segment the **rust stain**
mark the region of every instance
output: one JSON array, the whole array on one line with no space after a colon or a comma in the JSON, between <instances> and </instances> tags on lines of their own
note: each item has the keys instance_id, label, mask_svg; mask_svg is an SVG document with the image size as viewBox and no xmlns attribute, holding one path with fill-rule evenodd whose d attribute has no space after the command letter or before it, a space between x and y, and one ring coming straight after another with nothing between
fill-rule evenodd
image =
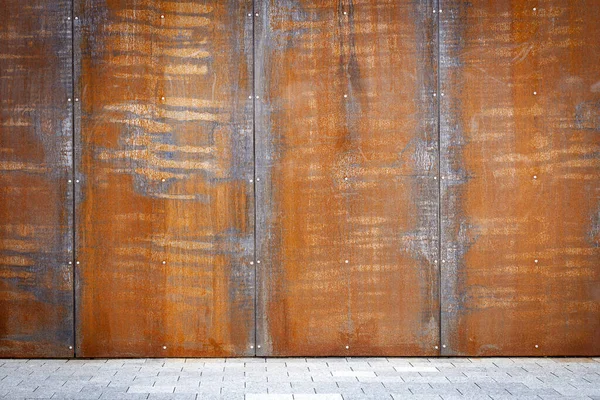
<instances>
[{"instance_id":1,"label":"rust stain","mask_svg":"<svg viewBox=\"0 0 600 400\"><path fill-rule=\"evenodd\" d=\"M166 1L151 2L83 1L80 8L83 23L82 54L82 136L80 168L84 185L78 203L77 231L79 268L78 291L78 351L83 356L234 356L253 354L254 308L253 268L249 265L253 252L253 200L248 178L252 173L252 103L247 98L251 88L251 26L245 16L252 2L207 2L201 4Z\"/></svg>"},{"instance_id":2,"label":"rust stain","mask_svg":"<svg viewBox=\"0 0 600 400\"><path fill-rule=\"evenodd\" d=\"M600 252L597 217L600 213L600 141L598 120L600 96L592 89L598 80L600 3L586 0L533 2L448 0L443 2L440 50L442 92L442 173L446 178L442 193L442 256L446 261L442 269L442 343L447 344L446 355L595 355L600 351L600 292L598 288L600 273Z\"/></svg>"}]
</instances>

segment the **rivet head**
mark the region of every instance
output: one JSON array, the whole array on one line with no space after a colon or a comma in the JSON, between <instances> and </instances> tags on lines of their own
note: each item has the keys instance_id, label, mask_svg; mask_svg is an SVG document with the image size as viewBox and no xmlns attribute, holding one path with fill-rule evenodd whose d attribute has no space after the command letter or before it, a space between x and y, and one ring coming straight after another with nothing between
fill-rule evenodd
<instances>
[{"instance_id":1,"label":"rivet head","mask_svg":"<svg viewBox=\"0 0 600 400\"><path fill-rule=\"evenodd\" d=\"M160 18L163 19L166 17L163 15L161 15Z\"/></svg>"},{"instance_id":2,"label":"rivet head","mask_svg":"<svg viewBox=\"0 0 600 400\"><path fill-rule=\"evenodd\" d=\"M70 179L69 178L68 183L72 183L72 180Z\"/></svg>"},{"instance_id":3,"label":"rivet head","mask_svg":"<svg viewBox=\"0 0 600 400\"><path fill-rule=\"evenodd\" d=\"M254 265L254 262L252 261L251 260L250 265Z\"/></svg>"},{"instance_id":4,"label":"rivet head","mask_svg":"<svg viewBox=\"0 0 600 400\"><path fill-rule=\"evenodd\" d=\"M72 265L72 262L70 261L67 263L70 265Z\"/></svg>"},{"instance_id":5,"label":"rivet head","mask_svg":"<svg viewBox=\"0 0 600 400\"><path fill-rule=\"evenodd\" d=\"M347 349L349 349L349 346L347 345L344 347Z\"/></svg>"},{"instance_id":6,"label":"rivet head","mask_svg":"<svg viewBox=\"0 0 600 400\"><path fill-rule=\"evenodd\" d=\"M259 182L260 180L260 178L256 178L256 181Z\"/></svg>"},{"instance_id":7,"label":"rivet head","mask_svg":"<svg viewBox=\"0 0 600 400\"><path fill-rule=\"evenodd\" d=\"M248 13L249 18L251 15L252 17L252 13ZM252 346L252 348L253 348L253 347Z\"/></svg>"},{"instance_id":8,"label":"rivet head","mask_svg":"<svg viewBox=\"0 0 600 400\"><path fill-rule=\"evenodd\" d=\"M69 346L69 349L72 350L74 348L71 346Z\"/></svg>"},{"instance_id":9,"label":"rivet head","mask_svg":"<svg viewBox=\"0 0 600 400\"><path fill-rule=\"evenodd\" d=\"M77 20L80 18L76 17L73 19Z\"/></svg>"},{"instance_id":10,"label":"rivet head","mask_svg":"<svg viewBox=\"0 0 600 400\"><path fill-rule=\"evenodd\" d=\"M442 13L442 9L441 10L440 8L439 13Z\"/></svg>"},{"instance_id":11,"label":"rivet head","mask_svg":"<svg viewBox=\"0 0 600 400\"><path fill-rule=\"evenodd\" d=\"M161 100L164 101L165 99L164 95L163 97L162 95Z\"/></svg>"},{"instance_id":12,"label":"rivet head","mask_svg":"<svg viewBox=\"0 0 600 400\"><path fill-rule=\"evenodd\" d=\"M255 13L255 16L259 16L259 13ZM260 347L260 346L259 345L259 347Z\"/></svg>"},{"instance_id":13,"label":"rivet head","mask_svg":"<svg viewBox=\"0 0 600 400\"><path fill-rule=\"evenodd\" d=\"M78 183L81 181L77 180L74 182Z\"/></svg>"},{"instance_id":14,"label":"rivet head","mask_svg":"<svg viewBox=\"0 0 600 400\"><path fill-rule=\"evenodd\" d=\"M253 179L249 179L249 182L252 183L253 181Z\"/></svg>"},{"instance_id":15,"label":"rivet head","mask_svg":"<svg viewBox=\"0 0 600 400\"><path fill-rule=\"evenodd\" d=\"M252 349L254 349L254 346L252 345L249 347ZM249 15L251 15L250 13Z\"/></svg>"},{"instance_id":16,"label":"rivet head","mask_svg":"<svg viewBox=\"0 0 600 400\"><path fill-rule=\"evenodd\" d=\"M345 15L347 15L347 12L345 11L342 13Z\"/></svg>"},{"instance_id":17,"label":"rivet head","mask_svg":"<svg viewBox=\"0 0 600 400\"><path fill-rule=\"evenodd\" d=\"M443 91L441 94L442 98L444 95ZM440 12L441 12L441 11L440 10Z\"/></svg>"},{"instance_id":18,"label":"rivet head","mask_svg":"<svg viewBox=\"0 0 600 400\"><path fill-rule=\"evenodd\" d=\"M440 348L437 346L435 346L436 351L438 349Z\"/></svg>"},{"instance_id":19,"label":"rivet head","mask_svg":"<svg viewBox=\"0 0 600 400\"><path fill-rule=\"evenodd\" d=\"M259 264L262 262L259 260L257 260L256 263Z\"/></svg>"},{"instance_id":20,"label":"rivet head","mask_svg":"<svg viewBox=\"0 0 600 400\"><path fill-rule=\"evenodd\" d=\"M344 180L347 181L348 179L348 177L344 177Z\"/></svg>"},{"instance_id":21,"label":"rivet head","mask_svg":"<svg viewBox=\"0 0 600 400\"><path fill-rule=\"evenodd\" d=\"M164 182L167 180L163 178L162 177L161 181Z\"/></svg>"},{"instance_id":22,"label":"rivet head","mask_svg":"<svg viewBox=\"0 0 600 400\"><path fill-rule=\"evenodd\" d=\"M71 21L71 17L68 17L67 20L70 21Z\"/></svg>"},{"instance_id":23,"label":"rivet head","mask_svg":"<svg viewBox=\"0 0 600 400\"><path fill-rule=\"evenodd\" d=\"M256 99L259 99L259 96L255 96Z\"/></svg>"},{"instance_id":24,"label":"rivet head","mask_svg":"<svg viewBox=\"0 0 600 400\"><path fill-rule=\"evenodd\" d=\"M437 97L437 94L435 93L433 93L433 97Z\"/></svg>"},{"instance_id":25,"label":"rivet head","mask_svg":"<svg viewBox=\"0 0 600 400\"><path fill-rule=\"evenodd\" d=\"M537 179L537 175L535 175L534 174L533 179Z\"/></svg>"},{"instance_id":26,"label":"rivet head","mask_svg":"<svg viewBox=\"0 0 600 400\"><path fill-rule=\"evenodd\" d=\"M349 96L346 94L344 94L343 97L346 98Z\"/></svg>"},{"instance_id":27,"label":"rivet head","mask_svg":"<svg viewBox=\"0 0 600 400\"><path fill-rule=\"evenodd\" d=\"M165 265L166 263L166 261L162 261L162 264Z\"/></svg>"},{"instance_id":28,"label":"rivet head","mask_svg":"<svg viewBox=\"0 0 600 400\"><path fill-rule=\"evenodd\" d=\"M260 345L256 345L258 346L256 347L260 349L262 347Z\"/></svg>"},{"instance_id":29,"label":"rivet head","mask_svg":"<svg viewBox=\"0 0 600 400\"><path fill-rule=\"evenodd\" d=\"M70 98L68 98L68 102L71 102L73 100Z\"/></svg>"},{"instance_id":30,"label":"rivet head","mask_svg":"<svg viewBox=\"0 0 600 400\"><path fill-rule=\"evenodd\" d=\"M349 260L345 260L345 263L348 264L349 262Z\"/></svg>"},{"instance_id":31,"label":"rivet head","mask_svg":"<svg viewBox=\"0 0 600 400\"><path fill-rule=\"evenodd\" d=\"M75 98L75 102L79 102L79 99L77 98Z\"/></svg>"},{"instance_id":32,"label":"rivet head","mask_svg":"<svg viewBox=\"0 0 600 400\"><path fill-rule=\"evenodd\" d=\"M442 345L442 348L446 348L446 345Z\"/></svg>"},{"instance_id":33,"label":"rivet head","mask_svg":"<svg viewBox=\"0 0 600 400\"><path fill-rule=\"evenodd\" d=\"M442 263L445 263L445 260L442 260Z\"/></svg>"},{"instance_id":34,"label":"rivet head","mask_svg":"<svg viewBox=\"0 0 600 400\"><path fill-rule=\"evenodd\" d=\"M163 346L163 350L166 350L167 348L167 346Z\"/></svg>"},{"instance_id":35,"label":"rivet head","mask_svg":"<svg viewBox=\"0 0 600 400\"><path fill-rule=\"evenodd\" d=\"M534 90L533 95L537 95L537 91L535 91Z\"/></svg>"},{"instance_id":36,"label":"rivet head","mask_svg":"<svg viewBox=\"0 0 600 400\"><path fill-rule=\"evenodd\" d=\"M536 259L533 261L537 264L538 263L538 259Z\"/></svg>"},{"instance_id":37,"label":"rivet head","mask_svg":"<svg viewBox=\"0 0 600 400\"><path fill-rule=\"evenodd\" d=\"M76 264L79 265L81 263L78 261L76 261Z\"/></svg>"},{"instance_id":38,"label":"rivet head","mask_svg":"<svg viewBox=\"0 0 600 400\"><path fill-rule=\"evenodd\" d=\"M538 9L535 7L534 6L533 11L536 11Z\"/></svg>"},{"instance_id":39,"label":"rivet head","mask_svg":"<svg viewBox=\"0 0 600 400\"><path fill-rule=\"evenodd\" d=\"M539 348L539 347L536 343L535 348Z\"/></svg>"},{"instance_id":40,"label":"rivet head","mask_svg":"<svg viewBox=\"0 0 600 400\"><path fill-rule=\"evenodd\" d=\"M248 96L249 99L252 99L252 96Z\"/></svg>"},{"instance_id":41,"label":"rivet head","mask_svg":"<svg viewBox=\"0 0 600 400\"><path fill-rule=\"evenodd\" d=\"M434 9L433 12L434 14L438 11Z\"/></svg>"}]
</instances>

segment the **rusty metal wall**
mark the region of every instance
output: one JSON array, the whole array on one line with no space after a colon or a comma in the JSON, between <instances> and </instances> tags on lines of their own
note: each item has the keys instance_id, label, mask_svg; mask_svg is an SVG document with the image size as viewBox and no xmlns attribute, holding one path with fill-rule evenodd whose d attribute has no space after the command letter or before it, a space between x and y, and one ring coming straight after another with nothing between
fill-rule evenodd
<instances>
[{"instance_id":1,"label":"rusty metal wall","mask_svg":"<svg viewBox=\"0 0 600 400\"><path fill-rule=\"evenodd\" d=\"M136 0L79 0L76 8L80 17L81 77L77 85L81 100L81 139L76 152L79 183L77 202L77 354L85 357L108 356L237 356L254 354L254 269L250 264L253 253L253 187L252 98L252 20L247 14L252 11L252 1L219 1L187 2Z\"/></svg>"},{"instance_id":2,"label":"rusty metal wall","mask_svg":"<svg viewBox=\"0 0 600 400\"><path fill-rule=\"evenodd\" d=\"M302 355L596 355L600 353L600 44L600 3L592 0L507 1L425 0L209 0L201 2L134 0L0 1L1 10L10 15L0 26L0 357L64 357Z\"/></svg>"},{"instance_id":3,"label":"rusty metal wall","mask_svg":"<svg viewBox=\"0 0 600 400\"><path fill-rule=\"evenodd\" d=\"M436 25L431 1L365 0L333 2L256 0L256 108L257 278L258 286L257 337L258 355L436 355L439 335L438 268L438 217L436 72Z\"/></svg>"},{"instance_id":4,"label":"rusty metal wall","mask_svg":"<svg viewBox=\"0 0 600 400\"><path fill-rule=\"evenodd\" d=\"M600 134L600 3L594 0L482 1L443 0L440 27L440 80L444 95L441 99L441 122L442 218L442 340L445 355L600 355Z\"/></svg>"},{"instance_id":5,"label":"rusty metal wall","mask_svg":"<svg viewBox=\"0 0 600 400\"><path fill-rule=\"evenodd\" d=\"M0 8L4 17L0 26L0 357L64 357L73 355L73 329L72 228L72 186L70 182L72 170L71 145L72 132L71 73L71 1L30 1L0 0Z\"/></svg>"}]
</instances>

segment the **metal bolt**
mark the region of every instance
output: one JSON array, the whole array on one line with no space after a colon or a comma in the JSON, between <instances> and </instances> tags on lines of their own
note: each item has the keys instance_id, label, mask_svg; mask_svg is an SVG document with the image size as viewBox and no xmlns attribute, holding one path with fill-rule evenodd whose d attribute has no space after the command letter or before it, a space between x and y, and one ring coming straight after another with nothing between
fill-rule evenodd
<instances>
[{"instance_id":1,"label":"metal bolt","mask_svg":"<svg viewBox=\"0 0 600 400\"><path fill-rule=\"evenodd\" d=\"M248 16L251 17L252 15L252 13L248 13Z\"/></svg>"},{"instance_id":2,"label":"metal bolt","mask_svg":"<svg viewBox=\"0 0 600 400\"><path fill-rule=\"evenodd\" d=\"M68 98L68 102L71 102L73 100L70 98Z\"/></svg>"},{"instance_id":3,"label":"metal bolt","mask_svg":"<svg viewBox=\"0 0 600 400\"><path fill-rule=\"evenodd\" d=\"M441 94L442 98L444 95L443 91ZM440 10L440 12L441 12L441 11Z\"/></svg>"},{"instance_id":4,"label":"metal bolt","mask_svg":"<svg viewBox=\"0 0 600 400\"><path fill-rule=\"evenodd\" d=\"M539 348L539 347L536 343L535 348Z\"/></svg>"},{"instance_id":5,"label":"metal bolt","mask_svg":"<svg viewBox=\"0 0 600 400\"><path fill-rule=\"evenodd\" d=\"M347 349L349 349L349 346L347 345L344 347Z\"/></svg>"},{"instance_id":6,"label":"metal bolt","mask_svg":"<svg viewBox=\"0 0 600 400\"><path fill-rule=\"evenodd\" d=\"M442 345L442 348L446 348L446 345Z\"/></svg>"},{"instance_id":7,"label":"metal bolt","mask_svg":"<svg viewBox=\"0 0 600 400\"><path fill-rule=\"evenodd\" d=\"M163 179L160 180L163 182L165 182L167 180L163 178Z\"/></svg>"},{"instance_id":8,"label":"metal bolt","mask_svg":"<svg viewBox=\"0 0 600 400\"><path fill-rule=\"evenodd\" d=\"M533 179L537 179L537 175L535 175L534 174Z\"/></svg>"},{"instance_id":9,"label":"metal bolt","mask_svg":"<svg viewBox=\"0 0 600 400\"><path fill-rule=\"evenodd\" d=\"M537 95L537 92L535 91L534 90L533 95Z\"/></svg>"},{"instance_id":10,"label":"metal bolt","mask_svg":"<svg viewBox=\"0 0 600 400\"><path fill-rule=\"evenodd\" d=\"M349 260L345 260L345 263L348 264L349 262Z\"/></svg>"},{"instance_id":11,"label":"metal bolt","mask_svg":"<svg viewBox=\"0 0 600 400\"><path fill-rule=\"evenodd\" d=\"M258 265L259 264L262 262L259 260L256 261Z\"/></svg>"},{"instance_id":12,"label":"metal bolt","mask_svg":"<svg viewBox=\"0 0 600 400\"><path fill-rule=\"evenodd\" d=\"M79 265L81 263L78 261L76 261L76 264Z\"/></svg>"},{"instance_id":13,"label":"metal bolt","mask_svg":"<svg viewBox=\"0 0 600 400\"><path fill-rule=\"evenodd\" d=\"M249 347L252 349L254 349L254 346L252 345ZM250 13L249 16L251 15Z\"/></svg>"},{"instance_id":14,"label":"metal bolt","mask_svg":"<svg viewBox=\"0 0 600 400\"><path fill-rule=\"evenodd\" d=\"M255 16L259 16L259 15L258 11L256 14L255 12ZM260 347L260 346L259 345L259 347Z\"/></svg>"},{"instance_id":15,"label":"metal bolt","mask_svg":"<svg viewBox=\"0 0 600 400\"><path fill-rule=\"evenodd\" d=\"M438 177L434 176L434 180L437 180L437 178Z\"/></svg>"},{"instance_id":16,"label":"metal bolt","mask_svg":"<svg viewBox=\"0 0 600 400\"><path fill-rule=\"evenodd\" d=\"M247 97L250 99L252 99L252 96Z\"/></svg>"},{"instance_id":17,"label":"metal bolt","mask_svg":"<svg viewBox=\"0 0 600 400\"><path fill-rule=\"evenodd\" d=\"M348 179L348 177L344 177L344 180L347 181Z\"/></svg>"},{"instance_id":18,"label":"metal bolt","mask_svg":"<svg viewBox=\"0 0 600 400\"><path fill-rule=\"evenodd\" d=\"M76 20L80 19L76 16L76 17L73 18Z\"/></svg>"},{"instance_id":19,"label":"metal bolt","mask_svg":"<svg viewBox=\"0 0 600 400\"><path fill-rule=\"evenodd\" d=\"M442 263L445 263L445 260L442 260Z\"/></svg>"},{"instance_id":20,"label":"metal bolt","mask_svg":"<svg viewBox=\"0 0 600 400\"><path fill-rule=\"evenodd\" d=\"M164 101L165 99L164 95L163 97L162 95L161 100Z\"/></svg>"},{"instance_id":21,"label":"metal bolt","mask_svg":"<svg viewBox=\"0 0 600 400\"><path fill-rule=\"evenodd\" d=\"M69 346L69 349L72 350L74 348L71 346Z\"/></svg>"},{"instance_id":22,"label":"metal bolt","mask_svg":"<svg viewBox=\"0 0 600 400\"><path fill-rule=\"evenodd\" d=\"M257 348L260 349L262 347L259 345L257 345Z\"/></svg>"},{"instance_id":23,"label":"metal bolt","mask_svg":"<svg viewBox=\"0 0 600 400\"><path fill-rule=\"evenodd\" d=\"M533 261L537 264L538 263L538 259L536 259Z\"/></svg>"},{"instance_id":24,"label":"metal bolt","mask_svg":"<svg viewBox=\"0 0 600 400\"><path fill-rule=\"evenodd\" d=\"M81 181L77 180L74 182L78 183Z\"/></svg>"},{"instance_id":25,"label":"metal bolt","mask_svg":"<svg viewBox=\"0 0 600 400\"><path fill-rule=\"evenodd\" d=\"M437 346L435 346L436 351L438 349L440 348Z\"/></svg>"},{"instance_id":26,"label":"metal bolt","mask_svg":"<svg viewBox=\"0 0 600 400\"><path fill-rule=\"evenodd\" d=\"M251 260L250 265L254 265L254 262L252 261Z\"/></svg>"},{"instance_id":27,"label":"metal bolt","mask_svg":"<svg viewBox=\"0 0 600 400\"><path fill-rule=\"evenodd\" d=\"M259 182L260 180L260 178L256 178L256 181Z\"/></svg>"},{"instance_id":28,"label":"metal bolt","mask_svg":"<svg viewBox=\"0 0 600 400\"><path fill-rule=\"evenodd\" d=\"M79 99L77 98L75 98L75 102L79 102Z\"/></svg>"},{"instance_id":29,"label":"metal bolt","mask_svg":"<svg viewBox=\"0 0 600 400\"><path fill-rule=\"evenodd\" d=\"M252 183L253 183L253 179L249 179L249 182Z\"/></svg>"},{"instance_id":30,"label":"metal bolt","mask_svg":"<svg viewBox=\"0 0 600 400\"><path fill-rule=\"evenodd\" d=\"M162 264L165 265L166 263L166 261L162 261Z\"/></svg>"},{"instance_id":31,"label":"metal bolt","mask_svg":"<svg viewBox=\"0 0 600 400\"><path fill-rule=\"evenodd\" d=\"M163 349L166 350L167 348L167 346L163 346Z\"/></svg>"},{"instance_id":32,"label":"metal bolt","mask_svg":"<svg viewBox=\"0 0 600 400\"><path fill-rule=\"evenodd\" d=\"M442 9L441 10L440 8L439 13L442 13Z\"/></svg>"},{"instance_id":33,"label":"metal bolt","mask_svg":"<svg viewBox=\"0 0 600 400\"><path fill-rule=\"evenodd\" d=\"M438 95L435 93L433 93L433 97L436 97Z\"/></svg>"},{"instance_id":34,"label":"metal bolt","mask_svg":"<svg viewBox=\"0 0 600 400\"><path fill-rule=\"evenodd\" d=\"M256 99L259 99L259 96L255 96Z\"/></svg>"},{"instance_id":35,"label":"metal bolt","mask_svg":"<svg viewBox=\"0 0 600 400\"><path fill-rule=\"evenodd\" d=\"M70 21L71 21L71 17L68 17L67 20Z\"/></svg>"},{"instance_id":36,"label":"metal bolt","mask_svg":"<svg viewBox=\"0 0 600 400\"><path fill-rule=\"evenodd\" d=\"M163 15L161 15L160 18L163 19L166 17Z\"/></svg>"},{"instance_id":37,"label":"metal bolt","mask_svg":"<svg viewBox=\"0 0 600 400\"><path fill-rule=\"evenodd\" d=\"M347 15L347 12L345 11L342 13L345 15Z\"/></svg>"},{"instance_id":38,"label":"metal bolt","mask_svg":"<svg viewBox=\"0 0 600 400\"><path fill-rule=\"evenodd\" d=\"M438 260L434 260L434 263L437 264L438 262Z\"/></svg>"},{"instance_id":39,"label":"metal bolt","mask_svg":"<svg viewBox=\"0 0 600 400\"><path fill-rule=\"evenodd\" d=\"M72 265L72 262L70 261L67 263L70 265Z\"/></svg>"},{"instance_id":40,"label":"metal bolt","mask_svg":"<svg viewBox=\"0 0 600 400\"><path fill-rule=\"evenodd\" d=\"M538 9L535 7L534 6L533 11L536 11Z\"/></svg>"},{"instance_id":41,"label":"metal bolt","mask_svg":"<svg viewBox=\"0 0 600 400\"><path fill-rule=\"evenodd\" d=\"M346 94L344 94L343 97L346 98L349 96Z\"/></svg>"},{"instance_id":42,"label":"metal bolt","mask_svg":"<svg viewBox=\"0 0 600 400\"><path fill-rule=\"evenodd\" d=\"M72 180L70 179L69 178L68 183L72 183Z\"/></svg>"},{"instance_id":43,"label":"metal bolt","mask_svg":"<svg viewBox=\"0 0 600 400\"><path fill-rule=\"evenodd\" d=\"M433 12L434 14L438 11L434 9Z\"/></svg>"}]
</instances>

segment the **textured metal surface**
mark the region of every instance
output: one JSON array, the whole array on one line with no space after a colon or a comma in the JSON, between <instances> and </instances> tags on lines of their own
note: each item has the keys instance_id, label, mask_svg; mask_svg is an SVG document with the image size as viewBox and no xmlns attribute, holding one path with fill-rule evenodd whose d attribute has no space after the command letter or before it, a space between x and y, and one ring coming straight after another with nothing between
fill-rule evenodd
<instances>
[{"instance_id":1,"label":"textured metal surface","mask_svg":"<svg viewBox=\"0 0 600 400\"><path fill-rule=\"evenodd\" d=\"M227 356L253 354L254 318L254 270L250 263L253 252L253 190L249 180L253 173L251 76L252 64L252 19L246 15L252 10L252 1L207 1L201 2L80 0L77 9L81 17L81 135L78 168L82 183L77 202L77 321L78 355L87 356Z\"/></svg>"},{"instance_id":2,"label":"textured metal surface","mask_svg":"<svg viewBox=\"0 0 600 400\"><path fill-rule=\"evenodd\" d=\"M28 1L0 0L0 7L3 17L0 27L0 357L52 357L72 355L73 323L72 267L68 264L71 260L72 238L71 220L72 210L71 186L68 182L71 172L72 105L67 101L71 94L71 22L67 20L71 12L71 1Z\"/></svg>"},{"instance_id":3,"label":"textured metal surface","mask_svg":"<svg viewBox=\"0 0 600 400\"><path fill-rule=\"evenodd\" d=\"M441 5L440 40L442 97L441 114L441 163L444 180L442 195L442 277L442 342L447 345L444 354L473 355L591 355L600 353L600 160L598 156L600 148L600 3L594 0L500 1L474 1L444 0Z\"/></svg>"},{"instance_id":4,"label":"textured metal surface","mask_svg":"<svg viewBox=\"0 0 600 400\"><path fill-rule=\"evenodd\" d=\"M437 243L437 115L435 99L435 36L434 15L429 1L265 1L256 1L256 28L256 101L257 275L258 279L257 342L261 347L258 353L273 355L327 355L373 354L435 355L439 337Z\"/></svg>"}]
</instances>

